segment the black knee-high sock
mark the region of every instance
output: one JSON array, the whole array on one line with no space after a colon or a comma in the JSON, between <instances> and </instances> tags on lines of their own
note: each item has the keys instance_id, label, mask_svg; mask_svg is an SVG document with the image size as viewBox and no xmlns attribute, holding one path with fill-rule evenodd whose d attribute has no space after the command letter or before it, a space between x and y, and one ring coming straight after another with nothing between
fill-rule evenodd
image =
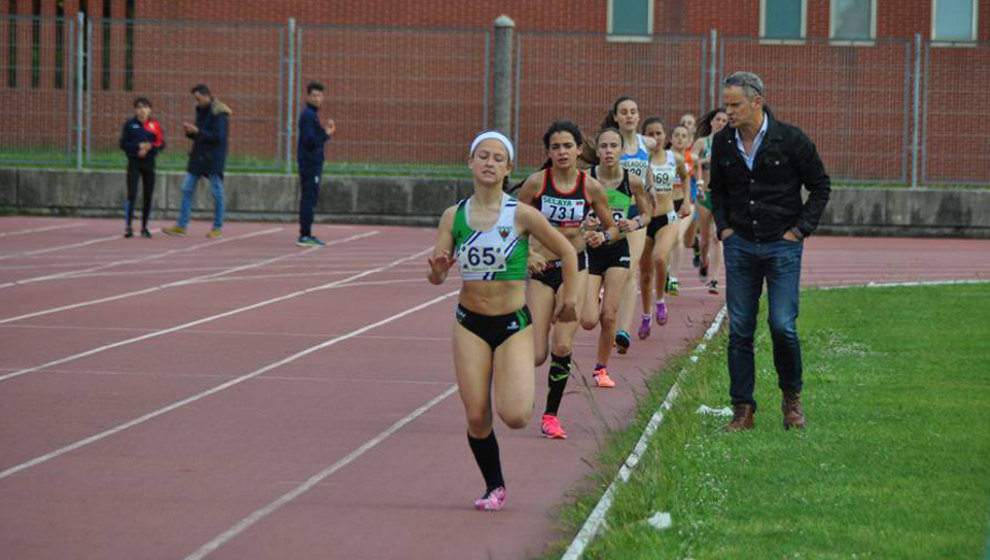
<instances>
[{"instance_id":1,"label":"black knee-high sock","mask_svg":"<svg viewBox=\"0 0 990 560\"><path fill-rule=\"evenodd\" d=\"M468 434L468 439L471 450L482 473L486 484L486 490L490 491L495 488L500 486L504 486L504 481L502 475L498 444L493 430L487 438L477 439Z\"/></svg>"},{"instance_id":2,"label":"black knee-high sock","mask_svg":"<svg viewBox=\"0 0 990 560\"><path fill-rule=\"evenodd\" d=\"M548 376L548 393L545 414L557 415L560 404L567 382L569 374L571 361L571 355L559 356L551 353L551 363Z\"/></svg>"}]
</instances>

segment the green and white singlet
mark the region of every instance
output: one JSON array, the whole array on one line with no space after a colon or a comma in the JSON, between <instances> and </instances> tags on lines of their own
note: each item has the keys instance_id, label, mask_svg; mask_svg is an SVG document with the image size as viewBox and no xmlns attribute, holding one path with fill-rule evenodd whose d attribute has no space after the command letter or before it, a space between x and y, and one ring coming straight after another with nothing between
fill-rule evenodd
<instances>
[{"instance_id":1,"label":"green and white singlet","mask_svg":"<svg viewBox=\"0 0 990 560\"><path fill-rule=\"evenodd\" d=\"M455 254L462 279L466 281L479 280L494 280L498 281L523 280L527 279L527 263L529 252L529 238L517 236L514 223L518 200L503 193L500 213L494 225L486 231L476 231L469 226L470 198L462 200L458 205L452 228Z\"/></svg>"}]
</instances>

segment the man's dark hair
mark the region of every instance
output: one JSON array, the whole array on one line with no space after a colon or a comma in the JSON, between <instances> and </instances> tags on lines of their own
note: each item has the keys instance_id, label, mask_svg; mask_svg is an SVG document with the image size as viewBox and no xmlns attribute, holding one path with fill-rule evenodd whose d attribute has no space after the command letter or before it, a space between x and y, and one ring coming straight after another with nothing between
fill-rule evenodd
<instances>
[{"instance_id":1,"label":"man's dark hair","mask_svg":"<svg viewBox=\"0 0 990 560\"><path fill-rule=\"evenodd\" d=\"M212 97L212 94L209 88L204 84L198 84L191 88L190 93L194 94L198 93L199 94L208 96Z\"/></svg>"},{"instance_id":2,"label":"man's dark hair","mask_svg":"<svg viewBox=\"0 0 990 560\"><path fill-rule=\"evenodd\" d=\"M133 103L133 107L137 108L137 107L142 105L151 108L152 104L150 100L144 97L137 97Z\"/></svg>"},{"instance_id":3,"label":"man's dark hair","mask_svg":"<svg viewBox=\"0 0 990 560\"><path fill-rule=\"evenodd\" d=\"M307 94L311 94L314 90L322 92L325 92L325 86L321 83L316 81L312 81L307 85L306 92Z\"/></svg>"}]
</instances>

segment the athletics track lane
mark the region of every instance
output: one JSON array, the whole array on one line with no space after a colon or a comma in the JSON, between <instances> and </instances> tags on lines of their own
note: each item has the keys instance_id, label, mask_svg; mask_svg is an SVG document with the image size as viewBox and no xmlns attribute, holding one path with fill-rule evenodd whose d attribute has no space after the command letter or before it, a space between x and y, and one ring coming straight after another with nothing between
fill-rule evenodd
<instances>
[{"instance_id":1,"label":"athletics track lane","mask_svg":"<svg viewBox=\"0 0 990 560\"><path fill-rule=\"evenodd\" d=\"M454 299L449 298L111 436L0 480L0 545L20 558L101 557L184 557L330 465L452 385L449 333ZM685 294L673 299L673 322L612 364L621 387L614 391L588 391L574 374L561 413L571 439L555 443L538 437L538 411L528 429L514 433L497 424L509 490L509 510L487 516L467 508L482 484L464 440L463 413L456 395L450 396L349 464L221 545L210 558L488 558L516 558L536 555L555 534L555 506L580 484L606 426L617 427L629 419L641 382L640 369L650 369L698 336L720 303L702 291L689 270L682 271ZM423 257L354 281L361 285L324 290L0 382L0 469L5 469L217 385L455 290L456 279L438 288L425 283ZM333 233L334 239L373 229L381 234L293 259L231 275L237 278L181 286L147 295L0 325L4 372L259 301L340 279L339 271L369 270L432 245L434 231L397 228L355 228ZM919 279L953 273L955 278L990 275L984 242L893 240L809 239L805 278L810 283ZM238 255L233 242L213 258L228 268L293 251L288 233L251 237L250 250ZM127 255L102 243L69 250L77 260L91 266ZM47 286L77 302L97 295L84 277ZM579 335L575 360L587 376L595 353L592 334ZM96 238L116 229L116 222L90 221L65 231L78 240L84 227ZM154 239L155 251L182 247L200 240ZM536 375L538 409L545 391L545 365ZM53 225L48 219L18 219L23 229ZM4 311L21 287L0 291ZM7 253L18 236L0 237L0 254ZM215 269L208 260L182 263L184 267ZM52 339L79 339L66 347L48 348ZM245 232L266 229L269 224L238 224ZM0 232L17 229L0 219ZM956 263L956 254L970 257L970 262ZM100 278L111 284L129 276Z\"/></svg>"}]
</instances>

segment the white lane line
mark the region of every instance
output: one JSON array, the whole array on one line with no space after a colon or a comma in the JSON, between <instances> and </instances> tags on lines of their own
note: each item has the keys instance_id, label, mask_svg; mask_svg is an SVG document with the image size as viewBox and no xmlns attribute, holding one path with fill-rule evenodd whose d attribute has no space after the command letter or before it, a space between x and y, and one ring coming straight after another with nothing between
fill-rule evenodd
<instances>
[{"instance_id":1,"label":"white lane line","mask_svg":"<svg viewBox=\"0 0 990 560\"><path fill-rule=\"evenodd\" d=\"M428 248L409 256L385 265L357 274L345 279L314 287L301 290L222 313L213 315L165 329L106 345L36 366L22 369L6 375L0 376L0 382L89 356L119 347L154 338L234 315L298 297L307 294L332 288L336 286L356 279L383 271L409 260L422 257L433 249Z\"/></svg>"},{"instance_id":2,"label":"white lane line","mask_svg":"<svg viewBox=\"0 0 990 560\"><path fill-rule=\"evenodd\" d=\"M196 283L220 282L247 281L252 281L272 279L300 278L316 276L320 276L337 275L357 272L357 270L341 271L313 273L283 274L274 274L250 276L239 276L227 277L205 280L197 280ZM405 279L378 281L360 282L350 283L343 286L337 286L341 288L367 286L386 285L404 283L418 283L422 282L422 276L412 279Z\"/></svg>"},{"instance_id":3,"label":"white lane line","mask_svg":"<svg viewBox=\"0 0 990 560\"><path fill-rule=\"evenodd\" d=\"M275 500L247 516L185 558L185 560L201 560L255 524L306 492L349 464L402 428L456 392L458 386L454 384L418 408L354 450L346 456L323 470L313 475L306 481Z\"/></svg>"},{"instance_id":4,"label":"white lane line","mask_svg":"<svg viewBox=\"0 0 990 560\"><path fill-rule=\"evenodd\" d=\"M81 247L103 242L121 239L123 237L114 235L114 236L91 239L86 241L39 250L16 253L0 256L0 260L20 257L31 256L53 252L79 247Z\"/></svg>"},{"instance_id":5,"label":"white lane line","mask_svg":"<svg viewBox=\"0 0 990 560\"><path fill-rule=\"evenodd\" d=\"M21 315L0 319L0 325L31 318L123 299L137 296L175 287L190 285L202 279L212 278L226 274L263 266L286 259L300 256L319 249L315 247L299 252L286 254L282 256L232 268L190 279L175 281L140 290L57 307ZM375 235L379 232L375 229L374 231L356 235L340 240L328 243L327 245L339 244ZM0 376L0 381L4 380Z\"/></svg>"},{"instance_id":6,"label":"white lane line","mask_svg":"<svg viewBox=\"0 0 990 560\"><path fill-rule=\"evenodd\" d=\"M22 235L31 233L35 233L60 229L79 227L85 225L85 223L72 223L68 224L65 224L34 228L0 233L0 237L4 237Z\"/></svg>"},{"instance_id":7,"label":"white lane line","mask_svg":"<svg viewBox=\"0 0 990 560\"><path fill-rule=\"evenodd\" d=\"M687 372L686 368L681 370L677 379L670 389L664 401L651 418L633 450L629 455L598 502L579 532L574 538L561 560L578 560L604 523L619 485L628 481L632 471L636 467L647 447L649 442L664 420L664 411L669 411L680 392L680 384ZM696 362L699 355L706 347L705 341L709 340L717 333L728 311L724 306L718 313L692 354L691 361Z\"/></svg>"},{"instance_id":8,"label":"white lane line","mask_svg":"<svg viewBox=\"0 0 990 560\"><path fill-rule=\"evenodd\" d=\"M243 235L218 240L214 242L208 242L189 247L171 250L151 255L133 259L115 261L81 270L68 271L0 284L0 289L31 283L66 278L73 278L89 273L117 266L145 262L180 253L186 253L198 250L204 247L212 247L227 242L246 239L278 232L283 228L272 228Z\"/></svg>"},{"instance_id":9,"label":"white lane line","mask_svg":"<svg viewBox=\"0 0 990 560\"><path fill-rule=\"evenodd\" d=\"M363 333L402 318L446 299L458 293L460 290L450 292L340 336L335 337L229 381L136 418L99 433L12 467L0 472L0 480L111 436L187 405L230 388L310 354L355 337ZM442 396L444 398L453 392L456 385L447 390ZM433 400L439 402L442 398Z\"/></svg>"}]
</instances>

